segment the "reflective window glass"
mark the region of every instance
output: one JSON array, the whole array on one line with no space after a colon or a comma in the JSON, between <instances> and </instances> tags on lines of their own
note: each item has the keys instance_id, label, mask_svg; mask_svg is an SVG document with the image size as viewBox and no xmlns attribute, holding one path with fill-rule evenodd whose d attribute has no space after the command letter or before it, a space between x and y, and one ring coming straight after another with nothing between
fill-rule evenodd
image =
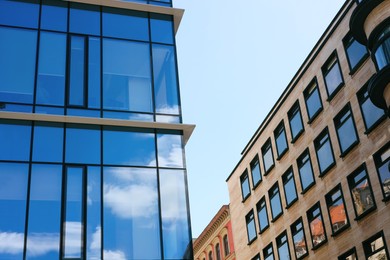
<instances>
[{"instance_id":1,"label":"reflective window glass","mask_svg":"<svg viewBox=\"0 0 390 260\"><path fill-rule=\"evenodd\" d=\"M101 49L100 38L90 37L88 39L88 78L87 76L88 82L88 108L100 108L101 96Z\"/></svg>"},{"instance_id":2,"label":"reflective window glass","mask_svg":"<svg viewBox=\"0 0 390 260\"><path fill-rule=\"evenodd\" d=\"M220 246L218 242L215 247L216 256L216 260L221 260Z\"/></svg>"},{"instance_id":3,"label":"reflective window glass","mask_svg":"<svg viewBox=\"0 0 390 260\"><path fill-rule=\"evenodd\" d=\"M24 237L25 228L26 208L28 173L28 164L4 163L0 163L0 239L0 259L23 259Z\"/></svg>"},{"instance_id":4,"label":"reflective window glass","mask_svg":"<svg viewBox=\"0 0 390 260\"><path fill-rule=\"evenodd\" d=\"M29 161L30 154L31 132L31 123L21 121L5 120L0 120L0 142L1 146L0 153L0 160L8 160L25 161Z\"/></svg>"},{"instance_id":5,"label":"reflective window glass","mask_svg":"<svg viewBox=\"0 0 390 260\"><path fill-rule=\"evenodd\" d=\"M368 85L366 84L357 94L361 111L363 116L364 123L366 128L366 132L370 132L370 130L374 128L376 124L380 122L385 116L384 110L377 107L373 104L369 97L368 90L367 91Z\"/></svg>"},{"instance_id":6,"label":"reflective window glass","mask_svg":"<svg viewBox=\"0 0 390 260\"><path fill-rule=\"evenodd\" d=\"M335 163L331 142L327 128L314 140L314 145L316 150L317 160L319 165L320 171L320 176L321 176L327 172Z\"/></svg>"},{"instance_id":7,"label":"reflective window glass","mask_svg":"<svg viewBox=\"0 0 390 260\"><path fill-rule=\"evenodd\" d=\"M208 255L208 260L213 260L213 253L211 250Z\"/></svg>"},{"instance_id":8,"label":"reflective window glass","mask_svg":"<svg viewBox=\"0 0 390 260\"><path fill-rule=\"evenodd\" d=\"M59 259L60 237L61 219L62 169L62 165L50 165L37 164L32 165L31 178L30 199L28 220L27 251L27 259L33 259L46 260Z\"/></svg>"},{"instance_id":9,"label":"reflective window glass","mask_svg":"<svg viewBox=\"0 0 390 260\"><path fill-rule=\"evenodd\" d=\"M345 206L344 198L342 192L341 185L339 185L331 191L325 196L329 215L331 221L331 225L333 234L336 234L340 232L349 226L349 222L346 209Z\"/></svg>"},{"instance_id":10,"label":"reflective window glass","mask_svg":"<svg viewBox=\"0 0 390 260\"><path fill-rule=\"evenodd\" d=\"M268 192L271 206L271 209L272 221L274 221L283 213L281 201L280 196L279 187L277 182Z\"/></svg>"},{"instance_id":11,"label":"reflective window glass","mask_svg":"<svg viewBox=\"0 0 390 260\"><path fill-rule=\"evenodd\" d=\"M248 243L250 243L254 241L257 237L256 229L255 224L254 215L252 209L246 216L245 218L246 220L247 233L248 239Z\"/></svg>"},{"instance_id":12,"label":"reflective window glass","mask_svg":"<svg viewBox=\"0 0 390 260\"><path fill-rule=\"evenodd\" d=\"M374 51L373 49L373 52L375 56L374 62L375 62L378 69L378 71L389 65L390 61L390 34L389 25L385 30L385 32L381 34L381 37L380 35L378 40L377 38L378 45Z\"/></svg>"},{"instance_id":13,"label":"reflective window glass","mask_svg":"<svg viewBox=\"0 0 390 260\"><path fill-rule=\"evenodd\" d=\"M356 41L351 34L348 34L343 40L344 47L347 55L349 66L351 71L354 71L357 67L364 59L364 58L368 56L367 48L363 45Z\"/></svg>"},{"instance_id":14,"label":"reflective window glass","mask_svg":"<svg viewBox=\"0 0 390 260\"><path fill-rule=\"evenodd\" d=\"M69 163L100 164L100 152L101 148L100 135L100 131L98 127L81 125L69 125L66 129L66 148L65 161Z\"/></svg>"},{"instance_id":15,"label":"reflective window glass","mask_svg":"<svg viewBox=\"0 0 390 260\"><path fill-rule=\"evenodd\" d=\"M272 149L271 143L270 139L268 139L261 149L262 153L264 169L265 171L265 175L269 173L269 171L271 171L274 166L274 161Z\"/></svg>"},{"instance_id":16,"label":"reflective window glass","mask_svg":"<svg viewBox=\"0 0 390 260\"><path fill-rule=\"evenodd\" d=\"M289 246L288 243L287 233L286 231L284 232L276 238L277 247L278 249L278 253L279 259L284 260L290 260Z\"/></svg>"},{"instance_id":17,"label":"reflective window glass","mask_svg":"<svg viewBox=\"0 0 390 260\"><path fill-rule=\"evenodd\" d=\"M8 25L13 26L18 26L32 28L38 28L39 12L39 0L22 1L8 0L2 0L0 3L0 24Z\"/></svg>"},{"instance_id":18,"label":"reflective window glass","mask_svg":"<svg viewBox=\"0 0 390 260\"><path fill-rule=\"evenodd\" d=\"M297 101L288 112L288 115L290 128L292 140L292 142L295 142L298 138L304 131L304 128L301 113L299 103L299 101Z\"/></svg>"},{"instance_id":19,"label":"reflective window glass","mask_svg":"<svg viewBox=\"0 0 390 260\"><path fill-rule=\"evenodd\" d=\"M38 69L37 86L36 101L38 104L55 105L64 106L65 84L66 60L66 34L47 32L41 32L39 52Z\"/></svg>"},{"instance_id":20,"label":"reflective window glass","mask_svg":"<svg viewBox=\"0 0 390 260\"><path fill-rule=\"evenodd\" d=\"M140 132L136 132L133 130L128 128L112 127L105 127L103 133L103 145L104 149L103 152L104 164L117 165L146 166L156 166L155 134L150 131Z\"/></svg>"},{"instance_id":21,"label":"reflective window glass","mask_svg":"<svg viewBox=\"0 0 390 260\"><path fill-rule=\"evenodd\" d=\"M309 123L313 121L316 116L321 112L323 108L319 89L317 84L317 80L315 77L312 82L309 85L303 92L305 100Z\"/></svg>"},{"instance_id":22,"label":"reflective window glass","mask_svg":"<svg viewBox=\"0 0 390 260\"><path fill-rule=\"evenodd\" d=\"M76 3L70 3L69 30L70 32L83 34L94 35L100 35L100 6L82 4Z\"/></svg>"},{"instance_id":23,"label":"reflective window glass","mask_svg":"<svg viewBox=\"0 0 390 260\"><path fill-rule=\"evenodd\" d=\"M37 33L38 32L29 30L0 27L0 79L0 101L6 102L33 103L34 81L35 77L36 57ZM0 1L0 12L3 10L1 6L3 3L11 1ZM12 16L20 16L14 14L19 12L18 11L14 11Z\"/></svg>"},{"instance_id":24,"label":"reflective window glass","mask_svg":"<svg viewBox=\"0 0 390 260\"><path fill-rule=\"evenodd\" d=\"M303 193L308 190L311 186L315 184L314 176L311 162L310 157L309 150L305 150L300 156L297 160L298 167L301 185L302 189L302 193Z\"/></svg>"},{"instance_id":25,"label":"reflective window glass","mask_svg":"<svg viewBox=\"0 0 390 260\"><path fill-rule=\"evenodd\" d=\"M104 224L103 241L104 247L103 254L105 259L161 259L160 236L159 211L157 184L157 174L155 169L150 169L115 167L106 167L103 174L104 182L103 198L104 204L103 214ZM173 194L172 201L184 198L183 193L178 194ZM173 214L178 213L178 215L174 215L175 220L179 216L188 216L180 212L168 212ZM170 187L178 188L174 185L179 183L169 183ZM175 222L173 227L180 223ZM175 234L177 230L171 231Z\"/></svg>"},{"instance_id":26,"label":"reflective window glass","mask_svg":"<svg viewBox=\"0 0 390 260\"><path fill-rule=\"evenodd\" d=\"M177 79L176 56L174 47L170 46L153 44L152 48L153 64L154 88L155 94L154 92L155 99L156 113L167 114L172 114L177 115L180 113L179 102L179 92Z\"/></svg>"},{"instance_id":27,"label":"reflective window glass","mask_svg":"<svg viewBox=\"0 0 390 260\"><path fill-rule=\"evenodd\" d=\"M227 256L230 254L230 250L228 237L226 234L223 238L224 251L224 255Z\"/></svg>"},{"instance_id":28,"label":"reflective window glass","mask_svg":"<svg viewBox=\"0 0 390 260\"><path fill-rule=\"evenodd\" d=\"M267 247L263 249L264 260L274 260L274 256L272 243L270 243Z\"/></svg>"},{"instance_id":29,"label":"reflective window glass","mask_svg":"<svg viewBox=\"0 0 390 260\"><path fill-rule=\"evenodd\" d=\"M260 233L264 232L269 226L269 222L268 217L266 203L265 197L263 197L257 204L256 206L257 210L259 225Z\"/></svg>"},{"instance_id":30,"label":"reflective window glass","mask_svg":"<svg viewBox=\"0 0 390 260\"><path fill-rule=\"evenodd\" d=\"M183 156L184 152L183 150L182 135L178 134L162 133L158 133L157 136L158 163L159 167L182 168L184 167L184 160Z\"/></svg>"},{"instance_id":31,"label":"reflective window glass","mask_svg":"<svg viewBox=\"0 0 390 260\"><path fill-rule=\"evenodd\" d=\"M102 233L101 223L101 167L87 166L87 211L86 234L86 253L87 259L102 259L101 254L101 231Z\"/></svg>"},{"instance_id":32,"label":"reflective window glass","mask_svg":"<svg viewBox=\"0 0 390 260\"><path fill-rule=\"evenodd\" d=\"M247 170L245 170L243 174L240 177L241 188L242 196L243 201L247 199L245 198L248 198L250 194L250 188L248 174Z\"/></svg>"},{"instance_id":33,"label":"reflective window glass","mask_svg":"<svg viewBox=\"0 0 390 260\"><path fill-rule=\"evenodd\" d=\"M69 77L68 104L72 106L85 106L86 82L85 68L86 66L86 38L82 36L70 36L70 42L69 72Z\"/></svg>"},{"instance_id":34,"label":"reflective window glass","mask_svg":"<svg viewBox=\"0 0 390 260\"><path fill-rule=\"evenodd\" d=\"M291 167L282 177L283 184L285 196L286 203L287 207L291 206L298 198L297 195L296 188L293 171Z\"/></svg>"},{"instance_id":35,"label":"reflective window glass","mask_svg":"<svg viewBox=\"0 0 390 260\"><path fill-rule=\"evenodd\" d=\"M325 64L322 68L322 72L324 77L326 87L329 99L331 99L344 84L344 82L339 63L337 57L336 53L333 53L332 55Z\"/></svg>"},{"instance_id":36,"label":"reflective window glass","mask_svg":"<svg viewBox=\"0 0 390 260\"><path fill-rule=\"evenodd\" d=\"M369 260L376 260L380 259L387 260L390 258L389 253L387 248L383 231L381 231L363 242L363 246L366 259Z\"/></svg>"},{"instance_id":37,"label":"reflective window glass","mask_svg":"<svg viewBox=\"0 0 390 260\"><path fill-rule=\"evenodd\" d=\"M338 260L355 260L359 259L357 257L356 248L351 248L353 249L349 250L345 253L338 257Z\"/></svg>"},{"instance_id":38,"label":"reflective window glass","mask_svg":"<svg viewBox=\"0 0 390 260\"><path fill-rule=\"evenodd\" d=\"M55 0L43 0L41 10L41 29L44 29L57 31L66 32L67 30L68 10L66 2Z\"/></svg>"},{"instance_id":39,"label":"reflective window glass","mask_svg":"<svg viewBox=\"0 0 390 260\"><path fill-rule=\"evenodd\" d=\"M43 123L37 122L34 127L33 150L33 161L46 162L63 162L63 142L64 130L62 124L50 123Z\"/></svg>"},{"instance_id":40,"label":"reflective window glass","mask_svg":"<svg viewBox=\"0 0 390 260\"><path fill-rule=\"evenodd\" d=\"M143 12L139 12L130 10L111 8L103 8L103 36L106 36L126 39L148 41L149 39L149 26L148 17L147 13Z\"/></svg>"},{"instance_id":41,"label":"reflective window glass","mask_svg":"<svg viewBox=\"0 0 390 260\"><path fill-rule=\"evenodd\" d=\"M389 142L382 148L376 153L374 155L374 159L377 170L381 184L381 186L385 201L390 199L390 166L389 168L390 162L390 142Z\"/></svg>"},{"instance_id":42,"label":"reflective window glass","mask_svg":"<svg viewBox=\"0 0 390 260\"><path fill-rule=\"evenodd\" d=\"M301 259L305 257L308 253L306 242L306 240L304 230L302 219L301 218L291 225L291 231L293 238L294 247L295 255L297 259Z\"/></svg>"},{"instance_id":43,"label":"reflective window glass","mask_svg":"<svg viewBox=\"0 0 390 260\"><path fill-rule=\"evenodd\" d=\"M311 235L313 248L317 248L318 247L327 241L327 239L324 226L323 219L321 211L320 205L321 204L317 203L307 211L307 216L310 228L310 233Z\"/></svg>"},{"instance_id":44,"label":"reflective window glass","mask_svg":"<svg viewBox=\"0 0 390 260\"><path fill-rule=\"evenodd\" d=\"M260 168L259 159L257 155L256 156L252 161L250 164L251 172L252 181L253 187L256 187L262 180L261 172Z\"/></svg>"},{"instance_id":45,"label":"reflective window glass","mask_svg":"<svg viewBox=\"0 0 390 260\"><path fill-rule=\"evenodd\" d=\"M174 42L173 25L173 21L172 16L159 14L151 14L150 24L151 30L151 38L152 42L164 43L169 44L173 44Z\"/></svg>"},{"instance_id":46,"label":"reflective window glass","mask_svg":"<svg viewBox=\"0 0 390 260\"><path fill-rule=\"evenodd\" d=\"M186 183L185 172L181 170L160 170L160 183L161 205L162 226L164 246L164 259L191 259L187 251L189 246L191 246L191 239L189 227L188 210L186 188ZM147 241L148 249L150 247L149 237Z\"/></svg>"},{"instance_id":47,"label":"reflective window glass","mask_svg":"<svg viewBox=\"0 0 390 260\"><path fill-rule=\"evenodd\" d=\"M334 122L339 142L341 152L341 156L345 156L345 154L355 146L359 141L351 109L349 104L343 108L338 115L334 118Z\"/></svg>"},{"instance_id":48,"label":"reflective window glass","mask_svg":"<svg viewBox=\"0 0 390 260\"><path fill-rule=\"evenodd\" d=\"M279 160L287 151L288 149L287 139L284 125L283 120L278 126L274 132L274 136L276 144L277 152Z\"/></svg>"},{"instance_id":49,"label":"reflective window glass","mask_svg":"<svg viewBox=\"0 0 390 260\"><path fill-rule=\"evenodd\" d=\"M145 43L133 42L109 39L103 39L103 104L105 109L122 110L126 110L142 112L153 112L150 59L150 54L149 45Z\"/></svg>"}]
</instances>

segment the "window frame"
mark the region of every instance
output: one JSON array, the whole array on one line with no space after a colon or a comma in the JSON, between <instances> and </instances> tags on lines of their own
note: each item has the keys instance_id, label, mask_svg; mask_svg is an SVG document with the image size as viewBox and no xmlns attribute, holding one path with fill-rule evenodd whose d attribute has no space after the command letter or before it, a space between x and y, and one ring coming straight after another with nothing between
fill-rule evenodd
<instances>
[{"instance_id":1,"label":"window frame","mask_svg":"<svg viewBox=\"0 0 390 260\"><path fill-rule=\"evenodd\" d=\"M319 177L323 177L327 173L336 165L336 161L334 155L334 151L332 143L330 136L328 127L325 127L320 133L313 141L315 149L317 159L317 163L319 168L319 173L320 171ZM329 142L332 157L333 161L328 167L321 171L320 160L319 161L318 150L327 142ZM327 140L323 141L325 142L321 144L321 142L325 136L327 136Z\"/></svg>"},{"instance_id":2,"label":"window frame","mask_svg":"<svg viewBox=\"0 0 390 260\"><path fill-rule=\"evenodd\" d=\"M225 257L229 255L230 253L229 239L227 234L226 233L223 237L224 253L224 255Z\"/></svg>"},{"instance_id":3,"label":"window frame","mask_svg":"<svg viewBox=\"0 0 390 260\"><path fill-rule=\"evenodd\" d=\"M388 249L386 245L387 245L383 231L382 229L381 231L380 231L364 241L362 243L363 248L365 256L368 260L368 257L372 256L381 251L382 251L384 248L387 259L390 259L390 257ZM372 251L371 247L371 243L380 238L381 238L382 238L383 243L383 247L380 248L373 251Z\"/></svg>"},{"instance_id":4,"label":"window frame","mask_svg":"<svg viewBox=\"0 0 390 260\"><path fill-rule=\"evenodd\" d=\"M328 96L327 101L330 102L336 95L341 89L345 84L345 82L344 77L342 72L342 68L340 65L339 59L338 55L337 50L334 50L321 68L322 73L324 81L326 91ZM334 89L332 93L329 93L329 88L328 84L326 80L326 77L336 64L338 65L341 79L342 82L337 86Z\"/></svg>"},{"instance_id":5,"label":"window frame","mask_svg":"<svg viewBox=\"0 0 390 260\"><path fill-rule=\"evenodd\" d=\"M298 174L300 179L301 189L302 189L301 193L302 195L306 193L312 187L316 184L313 167L311 159L310 152L309 148L306 148L297 159ZM307 162L311 163L310 164L311 173L313 181L305 188L303 188L301 172L300 170L302 167L302 166L306 165ZM305 156L309 157L308 158L305 162L302 162Z\"/></svg>"},{"instance_id":6,"label":"window frame","mask_svg":"<svg viewBox=\"0 0 390 260\"><path fill-rule=\"evenodd\" d=\"M258 254L251 258L251 260L261 260L260 255L260 253L258 253Z\"/></svg>"},{"instance_id":7,"label":"window frame","mask_svg":"<svg viewBox=\"0 0 390 260\"><path fill-rule=\"evenodd\" d=\"M299 102L299 100L297 100L291 107L287 113L288 117L290 131L291 137L291 143L295 143L299 138L305 131L304 123L303 121L302 114ZM294 137L292 128L291 121L296 115L297 117L299 113L300 120L302 127L303 128L299 130L295 136Z\"/></svg>"},{"instance_id":8,"label":"window frame","mask_svg":"<svg viewBox=\"0 0 390 260\"><path fill-rule=\"evenodd\" d=\"M304 97L305 101L307 116L308 116L308 120L307 123L310 124L314 121L323 110L323 106L321 94L318 83L317 78L318 77L314 77L308 85L303 92ZM318 93L319 100L320 106L314 114L310 117L309 108L309 107L307 104L307 102L312 96L315 91L319 92Z\"/></svg>"},{"instance_id":9,"label":"window frame","mask_svg":"<svg viewBox=\"0 0 390 260\"><path fill-rule=\"evenodd\" d=\"M208 260L213 260L213 254L212 249L210 252L209 250L208 256Z\"/></svg>"},{"instance_id":10,"label":"window frame","mask_svg":"<svg viewBox=\"0 0 390 260\"><path fill-rule=\"evenodd\" d=\"M220 245L218 242L215 246L215 250L216 260L220 260L222 259L221 256L221 252Z\"/></svg>"},{"instance_id":11,"label":"window frame","mask_svg":"<svg viewBox=\"0 0 390 260\"><path fill-rule=\"evenodd\" d=\"M272 256L272 259L274 259L274 251L272 242L270 242L265 248L264 247L262 251L263 253L263 258L266 259L271 256Z\"/></svg>"},{"instance_id":12,"label":"window frame","mask_svg":"<svg viewBox=\"0 0 390 260\"><path fill-rule=\"evenodd\" d=\"M259 186L262 181L262 176L260 164L260 160L258 154L252 159L252 160L250 164L250 169L252 182L252 186L253 186L252 190L254 190ZM256 167L258 167L259 175L259 181L256 183L254 183L253 170Z\"/></svg>"},{"instance_id":13,"label":"window frame","mask_svg":"<svg viewBox=\"0 0 390 260\"><path fill-rule=\"evenodd\" d=\"M273 152L271 140L271 138L268 138L266 142L265 142L261 148L262 157L264 170L264 176L267 176L272 170L275 166L275 162ZM270 152L272 159L272 165L269 166L267 170L266 168L266 164L264 159L264 155L268 153L269 152Z\"/></svg>"},{"instance_id":14,"label":"window frame","mask_svg":"<svg viewBox=\"0 0 390 260\"><path fill-rule=\"evenodd\" d=\"M273 223L277 221L283 214L283 206L280 194L280 189L277 181L268 191L269 200L270 202L271 216L272 218L271 223ZM274 216L274 214L272 206L272 201L277 195L278 197L281 211L278 214Z\"/></svg>"},{"instance_id":15,"label":"window frame","mask_svg":"<svg viewBox=\"0 0 390 260\"><path fill-rule=\"evenodd\" d=\"M288 152L289 148L286 133L286 129L284 124L284 120L282 120L278 125L274 131L273 133L274 135L275 144L277 153L277 157L276 160L279 160ZM286 146L283 151L279 151L279 148L277 140L280 138L283 138L283 135L286 145Z\"/></svg>"},{"instance_id":16,"label":"window frame","mask_svg":"<svg viewBox=\"0 0 390 260\"><path fill-rule=\"evenodd\" d=\"M356 42L359 44L354 37L353 37L351 32L348 32L342 40L344 49L347 59L350 72L349 74L352 75L359 69L369 56L369 54L366 47L366 51L355 65L353 68L351 65L351 63L350 58L348 52L348 48L351 47L354 42Z\"/></svg>"},{"instance_id":17,"label":"window frame","mask_svg":"<svg viewBox=\"0 0 390 260\"><path fill-rule=\"evenodd\" d=\"M246 215L245 218L246 223L247 237L248 242L247 245L251 245L257 238L257 232L255 222L254 213L252 208ZM248 227L250 223L253 223L254 235L255 235L254 237L250 239L249 234L249 232Z\"/></svg>"},{"instance_id":18,"label":"window frame","mask_svg":"<svg viewBox=\"0 0 390 260\"><path fill-rule=\"evenodd\" d=\"M286 205L286 209L290 208L297 200L298 202L298 196L296 184L295 180L294 175L293 167L291 166L286 170L284 174L283 172L282 178L283 188ZM295 198L289 203L288 204L287 198L288 196L286 192L286 184L290 182L291 181L292 181L294 186L295 196Z\"/></svg>"},{"instance_id":19,"label":"window frame","mask_svg":"<svg viewBox=\"0 0 390 260\"><path fill-rule=\"evenodd\" d=\"M346 258L354 254L356 258L355 260L358 260L357 252L356 251L356 247L354 247L350 249L344 253L342 255L338 256L338 260L349 260Z\"/></svg>"},{"instance_id":20,"label":"window frame","mask_svg":"<svg viewBox=\"0 0 390 260\"><path fill-rule=\"evenodd\" d=\"M250 197L251 193L249 177L247 169L246 168L242 174L241 173L240 179L240 183L242 199L242 202L244 202ZM246 182L247 183L248 193L244 195L244 191L243 186Z\"/></svg>"},{"instance_id":21,"label":"window frame","mask_svg":"<svg viewBox=\"0 0 390 260\"><path fill-rule=\"evenodd\" d=\"M307 210L306 214L309 226L309 230L311 238L312 246L312 250L315 250L319 248L323 245L327 243L327 236L322 211L320 202L319 201L316 203L311 207ZM319 243L315 245L314 244L312 231L310 226L312 221L313 221L318 218L316 217L321 217L321 222L324 233L325 239ZM319 213L316 215L313 214L315 210L319 209Z\"/></svg>"},{"instance_id":22,"label":"window frame","mask_svg":"<svg viewBox=\"0 0 390 260\"><path fill-rule=\"evenodd\" d=\"M302 259L308 255L309 254L306 237L303 220L302 217L300 217L290 225L290 229L291 231L293 244L294 252L295 257L297 260ZM307 252L299 257L297 255L294 238L294 236L300 232L302 231L304 242L305 240L305 250ZM301 228L299 228L298 230L297 225L301 224Z\"/></svg>"},{"instance_id":23,"label":"window frame","mask_svg":"<svg viewBox=\"0 0 390 260\"><path fill-rule=\"evenodd\" d=\"M388 195L386 195L383 185L384 184L381 177L380 173L378 169L387 163L390 164L390 141L389 141L381 148L376 152L374 153L373 157L377 174L378 174L378 179L379 179L383 197L383 200L381 201L385 202L390 201L390 190ZM386 153L388 153L388 157L387 158L383 160L381 157L383 156L381 155L386 155ZM388 185L390 186L390 181Z\"/></svg>"},{"instance_id":24,"label":"window frame","mask_svg":"<svg viewBox=\"0 0 390 260\"><path fill-rule=\"evenodd\" d=\"M330 221L329 221L331 228L332 232L331 236L333 237L338 235L350 227L350 223L348 214L348 210L346 209L346 205L342 188L341 183L337 185L325 195L325 199L327 207L328 215ZM347 222L347 223L339 229L335 231L333 227L331 214L330 209L330 207L334 205L334 203L338 202L341 198ZM332 196L339 191L340 192L340 196L333 200Z\"/></svg>"},{"instance_id":25,"label":"window frame","mask_svg":"<svg viewBox=\"0 0 390 260\"><path fill-rule=\"evenodd\" d=\"M279 253L279 248L280 248L285 244L287 244L287 250L289 255L289 259L291 259L290 247L288 241L288 239L287 230L284 231L276 237L277 254L278 254L279 259L281 259L280 252ZM284 236L286 239L283 243L282 239Z\"/></svg>"},{"instance_id":26,"label":"window frame","mask_svg":"<svg viewBox=\"0 0 390 260\"><path fill-rule=\"evenodd\" d=\"M269 223L270 222L269 219L267 205L265 196L263 196L256 205L256 210L258 218L259 230L259 234L261 234L266 231L269 227L270 226ZM259 216L259 212L263 210L265 210L265 214L267 218L267 225L262 228ZM264 202L264 206L262 205Z\"/></svg>"}]
</instances>

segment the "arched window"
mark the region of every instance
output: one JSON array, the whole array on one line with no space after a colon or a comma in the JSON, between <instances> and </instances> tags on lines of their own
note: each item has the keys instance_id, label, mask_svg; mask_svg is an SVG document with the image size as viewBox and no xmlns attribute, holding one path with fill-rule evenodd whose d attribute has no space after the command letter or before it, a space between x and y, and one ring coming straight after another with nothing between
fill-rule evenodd
<instances>
[{"instance_id":1,"label":"arched window","mask_svg":"<svg viewBox=\"0 0 390 260\"><path fill-rule=\"evenodd\" d=\"M211 250L208 255L208 260L213 260L213 255Z\"/></svg>"},{"instance_id":2,"label":"arched window","mask_svg":"<svg viewBox=\"0 0 390 260\"><path fill-rule=\"evenodd\" d=\"M225 255L226 256L230 254L229 246L228 237L226 234L223 238L224 251Z\"/></svg>"},{"instance_id":3,"label":"arched window","mask_svg":"<svg viewBox=\"0 0 390 260\"><path fill-rule=\"evenodd\" d=\"M221 260L220 246L218 242L215 247L216 256L216 260Z\"/></svg>"}]
</instances>

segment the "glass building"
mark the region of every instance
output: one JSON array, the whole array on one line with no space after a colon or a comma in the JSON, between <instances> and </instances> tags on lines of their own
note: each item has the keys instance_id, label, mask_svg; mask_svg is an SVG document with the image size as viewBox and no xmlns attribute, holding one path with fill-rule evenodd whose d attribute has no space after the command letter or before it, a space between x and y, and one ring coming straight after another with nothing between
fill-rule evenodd
<instances>
[{"instance_id":1,"label":"glass building","mask_svg":"<svg viewBox=\"0 0 390 260\"><path fill-rule=\"evenodd\" d=\"M182 123L175 43L174 37L184 10L172 8L171 0L136 0L130 1L100 0L78 1L44 0L0 0L0 260L27 259L97 259L116 260L193 259L184 147L195 126Z\"/></svg>"}]
</instances>

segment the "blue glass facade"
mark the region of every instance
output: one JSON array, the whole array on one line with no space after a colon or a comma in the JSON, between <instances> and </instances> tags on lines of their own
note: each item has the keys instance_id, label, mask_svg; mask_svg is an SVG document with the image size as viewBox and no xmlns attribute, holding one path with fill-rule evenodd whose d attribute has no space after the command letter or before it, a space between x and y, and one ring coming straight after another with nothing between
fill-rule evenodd
<instances>
[{"instance_id":1,"label":"blue glass facade","mask_svg":"<svg viewBox=\"0 0 390 260\"><path fill-rule=\"evenodd\" d=\"M161 259L172 260L193 258L187 189L187 180L184 153L185 135L182 127L173 22L171 15L144 12L53 0L34 0L16 1L0 0L0 145L0 259L37 259L42 260L65 259L150 260ZM171 0L139 1L135 0L130 2L171 6ZM14 112L15 119L3 112ZM44 115L54 115L55 121ZM159 121L166 123L162 129Z\"/></svg>"}]
</instances>

